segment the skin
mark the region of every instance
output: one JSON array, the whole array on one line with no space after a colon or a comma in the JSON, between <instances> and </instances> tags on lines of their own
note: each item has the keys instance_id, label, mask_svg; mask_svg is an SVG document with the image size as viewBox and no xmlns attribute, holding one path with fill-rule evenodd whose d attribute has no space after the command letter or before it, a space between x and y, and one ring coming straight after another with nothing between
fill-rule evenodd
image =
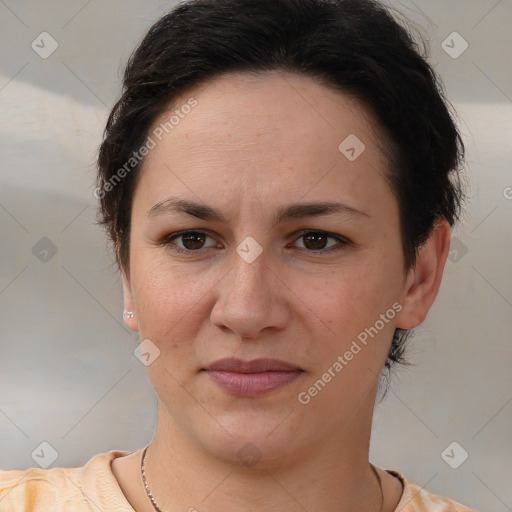
<instances>
[{"instance_id":1,"label":"skin","mask_svg":"<svg viewBox=\"0 0 512 512\"><path fill-rule=\"evenodd\" d=\"M395 327L414 328L423 321L438 292L449 245L449 223L439 220L411 270L404 269L397 201L385 176L387 163L378 126L363 106L307 77L275 72L264 75L231 74L216 78L173 103L173 110L193 95L199 104L148 154L133 197L129 264L122 272L126 310L135 312L125 323L159 348L161 354L145 369L159 399L157 427L147 453L146 474L152 492L161 510L238 511L379 511L381 503L379 484L369 465L369 442L379 374L385 362ZM254 358L271 357L294 363L303 370L299 378L272 393L254 398L235 397L222 390L200 369L222 357ZM395 302L403 307L306 406L298 402L298 394L309 389L365 329L373 325ZM141 450L113 461L112 470L129 502L138 512L153 511L140 479ZM272 221L277 209L294 203L337 201L363 213L342 212ZM147 212L171 196L211 206L225 217L224 221L204 219L162 208ZM379 468L384 498L383 510L394 511L403 490L400 481ZM352 133L366 145L356 161L349 161L337 146ZM248 237L255 239L263 252L250 264L235 250ZM260 457L255 465L246 466L236 453L251 442ZM168 236L183 230L200 230L208 235L194 242ZM328 232L327 237L310 242L303 230ZM341 243L330 235L344 237L351 243ZM174 248L189 248L189 254L179 254ZM168 113L155 121L155 127L168 118Z\"/></svg>"}]
</instances>

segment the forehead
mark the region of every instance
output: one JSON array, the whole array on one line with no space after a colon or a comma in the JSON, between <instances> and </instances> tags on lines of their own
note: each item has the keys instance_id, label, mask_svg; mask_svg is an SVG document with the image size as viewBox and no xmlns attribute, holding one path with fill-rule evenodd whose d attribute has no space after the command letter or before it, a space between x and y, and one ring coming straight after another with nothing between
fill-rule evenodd
<instances>
[{"instance_id":1,"label":"forehead","mask_svg":"<svg viewBox=\"0 0 512 512\"><path fill-rule=\"evenodd\" d=\"M254 135L261 137L288 134L290 138L300 139L303 144L306 138L314 140L315 135L327 141L324 136L329 135L336 140L349 134L358 134L362 137L377 139L383 138L376 123L365 106L358 100L321 83L319 79L287 72L268 71L264 73L228 73L218 76L175 98L170 106L155 120L152 130L159 129L162 136L193 130L196 136L211 140L214 135L212 128L213 123L220 134L224 130L236 139ZM176 126L166 128L166 122L182 110L188 111L175 120ZM195 98L197 105L192 109L188 108L191 98ZM227 143L223 149L229 149Z\"/></svg>"},{"instance_id":2,"label":"forehead","mask_svg":"<svg viewBox=\"0 0 512 512\"><path fill-rule=\"evenodd\" d=\"M372 194L370 183L383 185L387 162L379 129L367 110L351 97L336 91L311 78L290 73L272 72L258 75L236 73L221 75L195 88L175 99L170 107L155 120L149 134L155 140L155 146L146 157L142 171L145 187L153 190L156 194L153 199L158 199L158 189L162 190L161 199L166 196L163 189L186 185L200 196L217 187L223 187L226 192L262 194L275 192L275 186L297 197L314 188L332 192L336 190L368 196Z\"/></svg>"}]
</instances>

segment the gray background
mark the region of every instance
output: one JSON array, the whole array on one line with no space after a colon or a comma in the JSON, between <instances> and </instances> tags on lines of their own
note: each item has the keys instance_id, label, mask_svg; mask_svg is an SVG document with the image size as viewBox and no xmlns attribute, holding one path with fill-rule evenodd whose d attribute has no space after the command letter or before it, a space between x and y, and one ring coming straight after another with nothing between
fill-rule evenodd
<instances>
[{"instance_id":1,"label":"gray background","mask_svg":"<svg viewBox=\"0 0 512 512\"><path fill-rule=\"evenodd\" d=\"M22 469L37 465L31 454L46 440L59 454L52 466L82 465L94 454L113 449L136 450L150 441L155 422L155 398L142 365L132 354L139 338L123 326L121 288L103 233L95 223L94 162L106 116L119 92L122 64L153 21L170 9L174 2L148 1L54 1L0 0L0 328L0 469ZM469 197L463 222L456 229L440 295L424 325L418 331L410 351L416 366L397 372L385 400L376 408L371 451L373 463L398 470L413 482L487 512L512 511L512 345L510 341L512 318L511 226L512 202L512 121L511 0L406 0L390 3L419 24L431 47L431 60L442 77L456 110L468 150ZM44 60L30 46L44 30L50 33L60 46ZM455 440L470 456L455 470L440 455ZM470 46L455 59L443 49L442 42L456 30ZM462 41L451 37L446 43L460 51ZM461 460L463 449L456 447L451 460Z\"/></svg>"}]
</instances>

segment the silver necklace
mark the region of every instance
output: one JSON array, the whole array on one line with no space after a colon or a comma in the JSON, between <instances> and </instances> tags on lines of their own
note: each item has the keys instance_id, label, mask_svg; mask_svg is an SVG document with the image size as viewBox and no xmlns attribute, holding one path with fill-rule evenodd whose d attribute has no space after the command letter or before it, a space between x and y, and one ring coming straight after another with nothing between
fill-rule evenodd
<instances>
[{"instance_id":1,"label":"silver necklace","mask_svg":"<svg viewBox=\"0 0 512 512\"><path fill-rule=\"evenodd\" d=\"M148 486L145 474L145 458L147 449L149 445L144 449L142 456L141 469L141 474L142 480L146 490L147 495L150 500L153 507L156 512L162 512L160 508L158 506Z\"/></svg>"},{"instance_id":2,"label":"silver necklace","mask_svg":"<svg viewBox=\"0 0 512 512\"><path fill-rule=\"evenodd\" d=\"M146 452L149 445L144 448L142 455L141 468L141 475L142 479L147 495L150 500L153 507L156 512L162 512L152 494L147 482L145 472L145 462ZM379 512L382 512L384 503L384 499L382 487L382 482L380 476L373 465L370 464L372 470L378 480L381 498L381 503L380 507Z\"/></svg>"}]
</instances>

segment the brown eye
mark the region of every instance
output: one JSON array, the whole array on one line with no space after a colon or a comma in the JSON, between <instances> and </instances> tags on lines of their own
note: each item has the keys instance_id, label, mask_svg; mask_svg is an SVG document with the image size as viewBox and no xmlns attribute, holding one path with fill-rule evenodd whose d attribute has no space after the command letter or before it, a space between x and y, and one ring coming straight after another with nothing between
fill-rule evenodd
<instances>
[{"instance_id":1,"label":"brown eye","mask_svg":"<svg viewBox=\"0 0 512 512\"><path fill-rule=\"evenodd\" d=\"M195 252L205 248L215 247L217 244L213 238L204 232L198 231L185 231L187 232L178 233L165 238L165 244L169 246L175 246L171 248L178 252ZM210 245L205 245L207 239L211 239Z\"/></svg>"},{"instance_id":2,"label":"brown eye","mask_svg":"<svg viewBox=\"0 0 512 512\"><path fill-rule=\"evenodd\" d=\"M327 243L328 237L322 233L311 233L309 234L303 235L304 244L307 249L315 250L324 249Z\"/></svg>"},{"instance_id":3,"label":"brown eye","mask_svg":"<svg viewBox=\"0 0 512 512\"><path fill-rule=\"evenodd\" d=\"M302 241L302 248L299 244L299 248L312 252L327 253L341 248L344 246L350 245L350 241L340 236L334 235L321 231L305 231L301 235L296 241ZM328 241L330 240L334 241L334 243Z\"/></svg>"},{"instance_id":4,"label":"brown eye","mask_svg":"<svg viewBox=\"0 0 512 512\"><path fill-rule=\"evenodd\" d=\"M205 242L205 239L208 237L203 233L190 233L188 234L181 235L182 242L184 247L189 250L195 250L200 249Z\"/></svg>"}]
</instances>

